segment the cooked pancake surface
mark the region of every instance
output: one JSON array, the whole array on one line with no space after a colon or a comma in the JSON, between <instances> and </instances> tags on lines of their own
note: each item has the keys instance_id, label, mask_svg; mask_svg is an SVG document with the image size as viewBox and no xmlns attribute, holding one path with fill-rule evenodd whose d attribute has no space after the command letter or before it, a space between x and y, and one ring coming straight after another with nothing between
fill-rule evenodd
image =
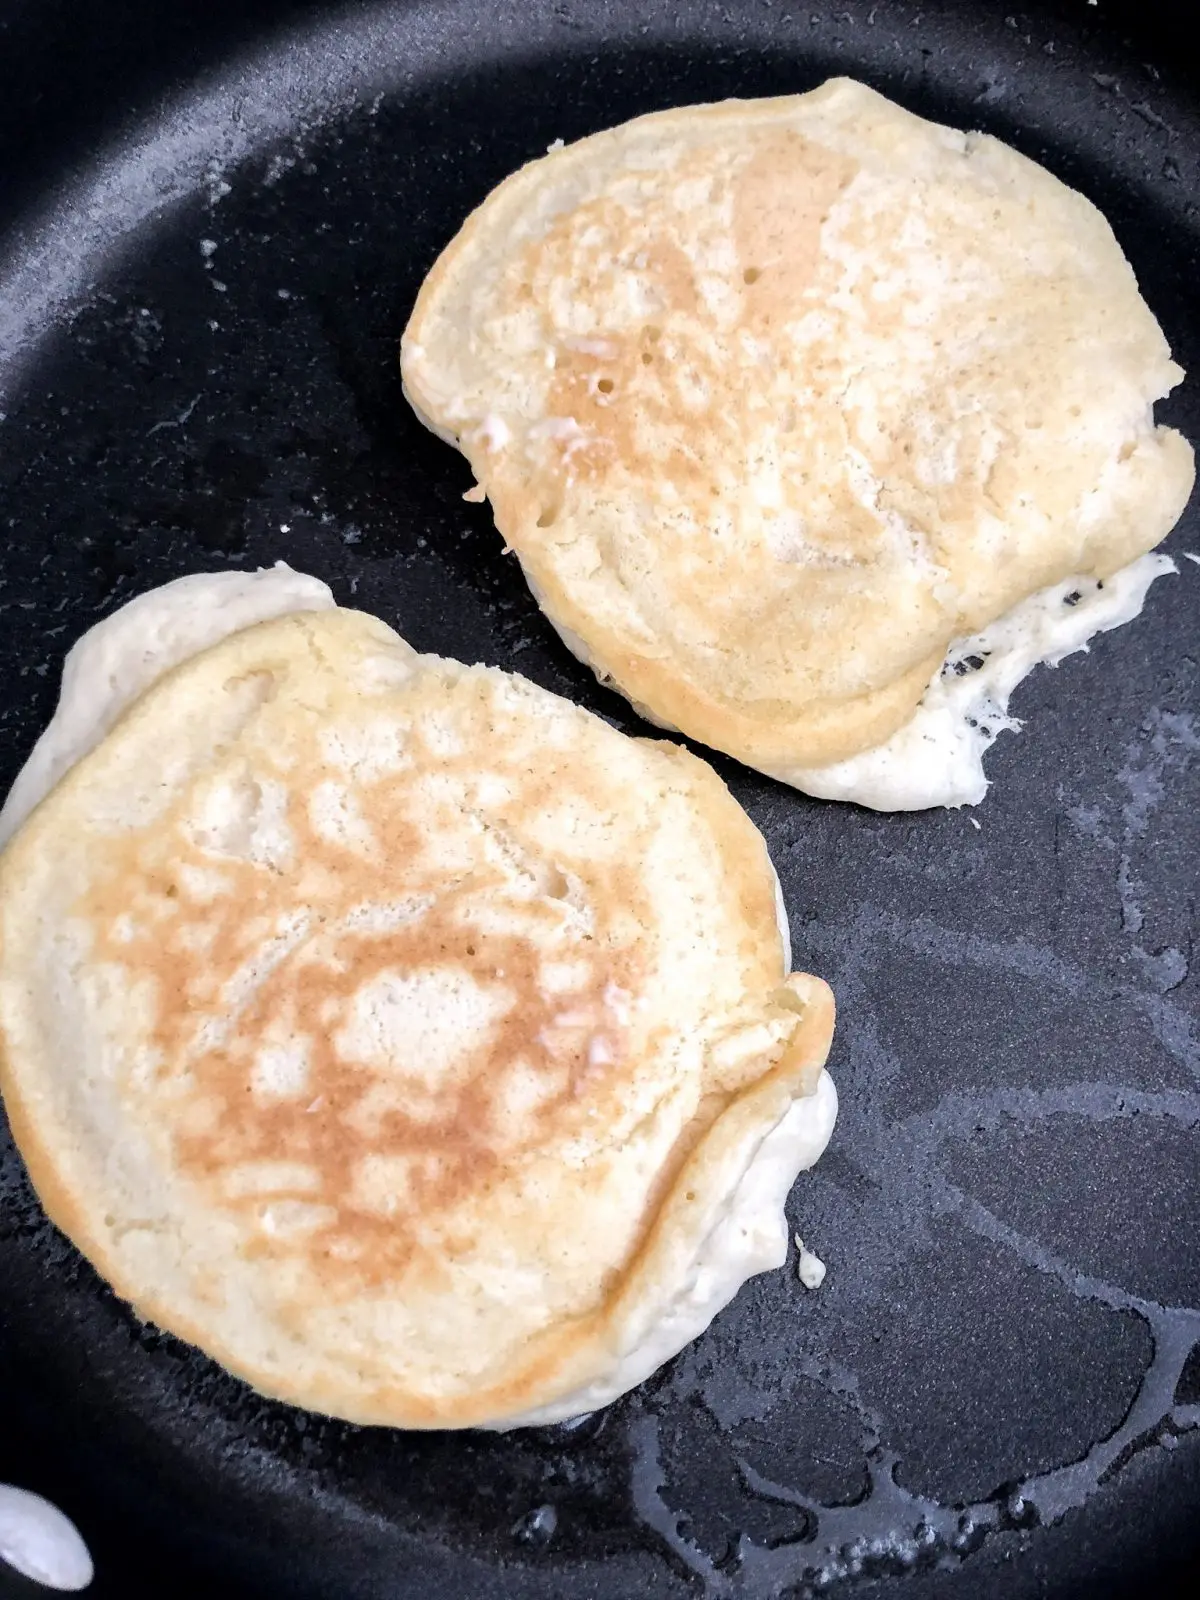
<instances>
[{"instance_id":1,"label":"cooked pancake surface","mask_svg":"<svg viewBox=\"0 0 1200 1600\"><path fill-rule=\"evenodd\" d=\"M760 836L709 769L673 746L635 741L522 679L417 654L375 619L335 609L249 627L167 674L59 784L0 856L0 1086L15 1134L47 1210L127 1300L270 1394L356 1420L422 1427L552 1420L613 1398L693 1337L747 1275L783 1259L782 1197L827 1140L835 1098L822 1066L832 1027L832 1000L820 980L787 974L772 873Z\"/></svg>"},{"instance_id":2,"label":"cooked pancake surface","mask_svg":"<svg viewBox=\"0 0 1200 1600\"><path fill-rule=\"evenodd\" d=\"M420 294L401 349L406 391L421 416L464 451L543 608L573 648L655 719L780 775L827 766L883 743L912 717L955 640L975 634L1030 596L1069 576L1107 578L1158 543L1182 511L1192 480L1192 452L1180 435L1153 425L1152 404L1182 377L1106 222L1092 204L998 141L925 123L858 84L838 79L805 96L687 108L647 116L533 162L496 189L438 260Z\"/></svg>"}]
</instances>

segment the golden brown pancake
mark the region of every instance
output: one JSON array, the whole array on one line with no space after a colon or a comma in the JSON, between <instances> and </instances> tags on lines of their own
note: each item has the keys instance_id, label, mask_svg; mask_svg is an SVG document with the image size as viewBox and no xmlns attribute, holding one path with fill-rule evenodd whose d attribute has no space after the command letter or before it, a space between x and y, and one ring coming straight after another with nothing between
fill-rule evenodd
<instances>
[{"instance_id":1,"label":"golden brown pancake","mask_svg":"<svg viewBox=\"0 0 1200 1600\"><path fill-rule=\"evenodd\" d=\"M820 794L824 770L882 746L912 721L953 647L1064 580L1106 581L1159 543L1179 516L1193 482L1192 450L1177 432L1154 426L1153 404L1182 377L1109 226L1090 202L1002 143L925 122L857 83L837 79L804 96L680 108L640 118L533 161L500 185L465 223L424 282L401 346L405 388L420 417L464 452L543 609L571 647L653 719Z\"/></svg>"},{"instance_id":2,"label":"golden brown pancake","mask_svg":"<svg viewBox=\"0 0 1200 1600\"><path fill-rule=\"evenodd\" d=\"M832 998L821 980L789 972L773 874L761 837L710 769L675 746L634 740L521 678L415 653L379 621L325 609L244 628L163 675L41 801L0 858L0 1089L14 1134L48 1213L140 1314L197 1345L266 1394L356 1421L414 1427L500 1426L565 1417L612 1400L695 1336L748 1275L784 1260L783 1197L827 1142L837 1099L822 1067L832 1031Z\"/></svg>"}]
</instances>

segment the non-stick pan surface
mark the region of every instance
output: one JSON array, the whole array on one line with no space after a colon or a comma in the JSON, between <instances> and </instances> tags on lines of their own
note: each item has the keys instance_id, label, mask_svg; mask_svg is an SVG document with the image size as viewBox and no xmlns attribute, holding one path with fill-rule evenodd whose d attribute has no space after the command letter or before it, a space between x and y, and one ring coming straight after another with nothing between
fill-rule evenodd
<instances>
[{"instance_id":1,"label":"non-stick pan surface","mask_svg":"<svg viewBox=\"0 0 1200 1600\"><path fill-rule=\"evenodd\" d=\"M993 791L978 811L890 817L814 802L720 759L717 767L766 834L782 877L800 963L829 977L841 1004L832 1068L844 1105L830 1153L792 1195L791 1220L830 1265L823 1289L807 1294L791 1268L753 1281L708 1333L640 1391L576 1429L427 1436L352 1428L262 1401L183 1344L137 1322L43 1219L0 1119L0 1477L47 1493L74 1515L94 1549L97 1596L161 1596L191 1579L227 1595L483 1600L852 1594L911 1600L1161 1593L1197 1558L1200 1423L1200 975L1193 964L1200 764L1197 645L1200 531L1191 514L1169 542L1182 570L1153 589L1144 619L1026 683L1015 703L1028 728L992 750ZM79 632L133 594L186 571L287 560L398 627L416 646L515 668L640 733L638 719L569 658L537 611L456 456L418 427L401 398L395 347L421 277L469 208L521 160L634 113L683 101L806 90L832 73L855 73L918 112L997 133L1089 194L1108 214L1181 361L1200 372L1200 86L1169 23L1188 7L958 3L415 0L346 11L278 4L5 3L0 8L0 782L7 784L52 708L61 653ZM1162 414L1200 439L1196 380Z\"/></svg>"}]
</instances>

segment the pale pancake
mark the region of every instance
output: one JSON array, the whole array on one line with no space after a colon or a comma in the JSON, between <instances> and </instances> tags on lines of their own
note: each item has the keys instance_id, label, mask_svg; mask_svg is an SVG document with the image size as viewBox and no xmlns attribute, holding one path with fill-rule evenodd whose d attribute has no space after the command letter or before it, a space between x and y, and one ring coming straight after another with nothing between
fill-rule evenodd
<instances>
[{"instance_id":1,"label":"pale pancake","mask_svg":"<svg viewBox=\"0 0 1200 1600\"><path fill-rule=\"evenodd\" d=\"M520 678L415 654L379 621L334 609L241 630L163 677L57 785L0 856L0 1085L14 1133L48 1212L140 1313L197 1344L266 1393L353 1420L430 1428L553 1420L610 1400L695 1336L749 1274L784 1260L783 1197L827 1140L837 1099L822 1068L832 1029L832 997L819 979L787 974L772 871L760 836L708 767L669 745L636 741Z\"/></svg>"},{"instance_id":2,"label":"pale pancake","mask_svg":"<svg viewBox=\"0 0 1200 1600\"><path fill-rule=\"evenodd\" d=\"M850 80L835 80L805 96L684 108L641 118L531 162L492 193L441 256L422 288L401 348L405 388L420 417L465 453L545 612L575 650L654 719L793 781L883 745L912 719L952 647L1063 580L1094 581L1118 573L1164 538L1182 510L1193 482L1192 450L1178 433L1154 426L1152 405L1183 377L1106 221L1087 200L997 140L929 124Z\"/></svg>"}]
</instances>

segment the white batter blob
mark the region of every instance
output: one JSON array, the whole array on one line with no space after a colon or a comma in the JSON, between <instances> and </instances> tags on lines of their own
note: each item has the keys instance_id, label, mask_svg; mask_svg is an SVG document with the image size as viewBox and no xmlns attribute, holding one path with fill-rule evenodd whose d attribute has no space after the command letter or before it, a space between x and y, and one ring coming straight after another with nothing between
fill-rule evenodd
<instances>
[{"instance_id":1,"label":"white batter blob","mask_svg":"<svg viewBox=\"0 0 1200 1600\"><path fill-rule=\"evenodd\" d=\"M72 1521L61 1511L40 1495L5 1484L0 1484L0 1565L6 1564L13 1570L45 1588L60 1592L77 1592L89 1586L94 1575L92 1559L85 1543Z\"/></svg>"}]
</instances>

